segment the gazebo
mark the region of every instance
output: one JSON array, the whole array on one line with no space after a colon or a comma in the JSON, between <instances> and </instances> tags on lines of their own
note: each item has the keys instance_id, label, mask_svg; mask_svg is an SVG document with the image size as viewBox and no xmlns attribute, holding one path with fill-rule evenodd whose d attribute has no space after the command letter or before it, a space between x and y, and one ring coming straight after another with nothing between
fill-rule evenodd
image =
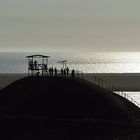
<instances>
[{"instance_id":1,"label":"gazebo","mask_svg":"<svg viewBox=\"0 0 140 140\"><path fill-rule=\"evenodd\" d=\"M28 60L28 75L39 75L41 72L41 75L45 75L43 74L48 72L48 58L51 56L39 55L41 54L37 54L35 55L26 56L26 57Z\"/></svg>"},{"instance_id":2,"label":"gazebo","mask_svg":"<svg viewBox=\"0 0 140 140\"><path fill-rule=\"evenodd\" d=\"M65 69L66 69L67 65L67 61L65 60L60 61L56 62L62 64L62 68Z\"/></svg>"}]
</instances>

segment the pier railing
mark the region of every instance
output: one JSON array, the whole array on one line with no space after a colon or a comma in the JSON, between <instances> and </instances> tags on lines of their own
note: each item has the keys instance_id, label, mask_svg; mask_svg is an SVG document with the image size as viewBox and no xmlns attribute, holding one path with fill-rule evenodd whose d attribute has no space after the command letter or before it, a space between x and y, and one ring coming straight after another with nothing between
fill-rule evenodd
<instances>
[{"instance_id":1,"label":"pier railing","mask_svg":"<svg viewBox=\"0 0 140 140\"><path fill-rule=\"evenodd\" d=\"M89 75L91 76L86 76L83 72L77 71L76 76L78 78L84 79L93 83L109 91L113 92L113 93L121 96L122 97L123 97L129 101L134 104L138 107L140 108L140 104L136 101L130 96L126 93L123 91L118 91L118 88L112 84L109 83L109 82L102 79L96 76L93 76Z\"/></svg>"},{"instance_id":2,"label":"pier railing","mask_svg":"<svg viewBox=\"0 0 140 140\"><path fill-rule=\"evenodd\" d=\"M90 75L89 76L86 74L83 73L85 72L79 71L74 70L74 75L72 75L72 70L69 70L68 74L66 73L62 73L61 70L57 70L57 76L67 77L71 77L81 79L83 79L87 81L91 82L100 87L104 88L106 90L113 92L113 93L121 96L122 97L123 97L131 102L140 108L140 104L127 94L126 93L122 91L118 91L118 88L112 84L111 84L107 81L104 80L99 77ZM51 74L47 73L45 74L49 76ZM53 76L55 76L55 73L53 73Z\"/></svg>"},{"instance_id":3,"label":"pier railing","mask_svg":"<svg viewBox=\"0 0 140 140\"><path fill-rule=\"evenodd\" d=\"M85 77L85 75L82 71L78 71L74 70L74 74L72 74L72 70L68 70L70 71L68 73L63 71L63 72L62 74L61 70L57 70L57 74L56 75L53 71L53 76L64 77L69 77L70 79L70 77L82 79L85 79L84 75ZM47 76L52 76L48 73L46 73Z\"/></svg>"},{"instance_id":4,"label":"pier railing","mask_svg":"<svg viewBox=\"0 0 140 140\"><path fill-rule=\"evenodd\" d=\"M140 108L140 104L132 98L132 97L125 93L120 91L118 92L119 91L115 92L113 92L125 98Z\"/></svg>"}]
</instances>

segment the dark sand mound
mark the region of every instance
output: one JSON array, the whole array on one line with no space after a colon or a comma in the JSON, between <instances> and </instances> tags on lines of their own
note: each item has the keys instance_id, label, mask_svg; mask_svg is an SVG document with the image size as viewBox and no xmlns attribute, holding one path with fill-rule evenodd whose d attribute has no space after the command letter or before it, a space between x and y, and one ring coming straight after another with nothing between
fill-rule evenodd
<instances>
[{"instance_id":1,"label":"dark sand mound","mask_svg":"<svg viewBox=\"0 0 140 140\"><path fill-rule=\"evenodd\" d=\"M28 77L17 81L8 86L1 91L0 96L0 110L2 114L14 115L19 116L35 116L59 118L80 119L84 119L86 118L91 119L114 120L120 121L123 120L127 121L131 119L130 114L128 117L128 111L130 107L132 111L137 112L139 109L128 101L114 94L86 81L82 80L70 79L58 77Z\"/></svg>"},{"instance_id":2,"label":"dark sand mound","mask_svg":"<svg viewBox=\"0 0 140 140\"><path fill-rule=\"evenodd\" d=\"M73 79L69 79L58 77L28 77L17 81L8 86L0 91L0 130L1 128L0 138L11 139L27 139L42 140L46 139L51 140L59 139L64 140L78 140L76 139L85 140L89 139L100 140L114 140L116 137L124 135L125 136L131 133L135 132L139 132L139 125L129 122L133 120L130 112L139 112L139 109L134 105L125 99L95 85L90 83L83 80Z\"/></svg>"}]
</instances>

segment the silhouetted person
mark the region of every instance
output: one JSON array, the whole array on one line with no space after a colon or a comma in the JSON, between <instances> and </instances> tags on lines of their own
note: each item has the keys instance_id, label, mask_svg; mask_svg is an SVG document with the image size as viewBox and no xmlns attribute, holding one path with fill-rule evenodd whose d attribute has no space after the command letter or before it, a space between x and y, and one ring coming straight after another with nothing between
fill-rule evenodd
<instances>
[{"instance_id":1,"label":"silhouetted person","mask_svg":"<svg viewBox=\"0 0 140 140\"><path fill-rule=\"evenodd\" d=\"M75 76L75 70L73 68L71 75L72 73L71 77L72 76L73 79Z\"/></svg>"},{"instance_id":2,"label":"silhouetted person","mask_svg":"<svg viewBox=\"0 0 140 140\"><path fill-rule=\"evenodd\" d=\"M47 64L44 64L44 69L47 73Z\"/></svg>"},{"instance_id":3,"label":"silhouetted person","mask_svg":"<svg viewBox=\"0 0 140 140\"><path fill-rule=\"evenodd\" d=\"M37 61L35 59L34 64L36 70L37 67Z\"/></svg>"},{"instance_id":4,"label":"silhouetted person","mask_svg":"<svg viewBox=\"0 0 140 140\"><path fill-rule=\"evenodd\" d=\"M50 76L52 75L51 70L51 68L49 68L49 72Z\"/></svg>"},{"instance_id":5,"label":"silhouetted person","mask_svg":"<svg viewBox=\"0 0 140 140\"><path fill-rule=\"evenodd\" d=\"M63 76L63 69L61 67L61 76Z\"/></svg>"},{"instance_id":6,"label":"silhouetted person","mask_svg":"<svg viewBox=\"0 0 140 140\"><path fill-rule=\"evenodd\" d=\"M52 66L51 71L53 77L53 73L54 71Z\"/></svg>"},{"instance_id":7,"label":"silhouetted person","mask_svg":"<svg viewBox=\"0 0 140 140\"><path fill-rule=\"evenodd\" d=\"M54 73L55 71L55 76L57 76L57 70L55 66Z\"/></svg>"},{"instance_id":8,"label":"silhouetted person","mask_svg":"<svg viewBox=\"0 0 140 140\"><path fill-rule=\"evenodd\" d=\"M42 68L44 68L42 69L46 71L47 67L46 63L45 65L44 63Z\"/></svg>"},{"instance_id":9,"label":"silhouetted person","mask_svg":"<svg viewBox=\"0 0 140 140\"><path fill-rule=\"evenodd\" d=\"M69 68L67 67L66 72L67 78L69 75Z\"/></svg>"},{"instance_id":10,"label":"silhouetted person","mask_svg":"<svg viewBox=\"0 0 140 140\"><path fill-rule=\"evenodd\" d=\"M65 68L63 74L64 72L64 76L66 76L66 70Z\"/></svg>"}]
</instances>

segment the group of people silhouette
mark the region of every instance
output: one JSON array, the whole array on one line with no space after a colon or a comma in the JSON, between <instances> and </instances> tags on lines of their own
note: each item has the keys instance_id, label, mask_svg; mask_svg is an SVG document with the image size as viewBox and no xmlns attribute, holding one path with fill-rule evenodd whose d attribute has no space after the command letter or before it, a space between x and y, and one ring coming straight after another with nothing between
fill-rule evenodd
<instances>
[{"instance_id":1,"label":"group of people silhouette","mask_svg":"<svg viewBox=\"0 0 140 140\"><path fill-rule=\"evenodd\" d=\"M37 60L33 61L29 61L29 68L32 70L36 70L37 71L36 75L39 76L40 73L39 68L43 71L47 72L49 75L50 76L58 76L67 77L72 76L70 77L75 77L75 72L74 68L71 72L71 74L69 68L68 67L64 68L62 68L59 70L55 67L56 68L52 67L48 68L46 64L41 64L43 65L38 64Z\"/></svg>"},{"instance_id":2,"label":"group of people silhouette","mask_svg":"<svg viewBox=\"0 0 140 140\"><path fill-rule=\"evenodd\" d=\"M64 69L61 68L61 75L63 76L67 76L68 78L69 74L69 68L68 67Z\"/></svg>"},{"instance_id":3,"label":"group of people silhouette","mask_svg":"<svg viewBox=\"0 0 140 140\"><path fill-rule=\"evenodd\" d=\"M52 76L58 76L59 73L59 76L65 77L69 77L70 75L70 71L68 67L65 68L61 68L60 72L55 66L55 68L51 67L49 69L49 75ZM75 77L75 71L74 68L71 72L71 77Z\"/></svg>"}]
</instances>

